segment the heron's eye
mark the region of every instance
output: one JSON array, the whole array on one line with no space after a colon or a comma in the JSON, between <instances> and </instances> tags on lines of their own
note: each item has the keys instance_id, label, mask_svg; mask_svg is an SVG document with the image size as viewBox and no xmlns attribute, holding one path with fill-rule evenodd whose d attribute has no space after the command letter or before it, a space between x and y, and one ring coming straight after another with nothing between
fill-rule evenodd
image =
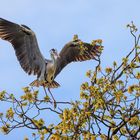
<instances>
[{"instance_id":1,"label":"heron's eye","mask_svg":"<svg viewBox=\"0 0 140 140\"><path fill-rule=\"evenodd\" d=\"M52 49L51 48L50 53L53 54L57 53L57 50L56 49Z\"/></svg>"},{"instance_id":2,"label":"heron's eye","mask_svg":"<svg viewBox=\"0 0 140 140\"><path fill-rule=\"evenodd\" d=\"M52 52L55 52L55 49L52 49Z\"/></svg>"}]
</instances>

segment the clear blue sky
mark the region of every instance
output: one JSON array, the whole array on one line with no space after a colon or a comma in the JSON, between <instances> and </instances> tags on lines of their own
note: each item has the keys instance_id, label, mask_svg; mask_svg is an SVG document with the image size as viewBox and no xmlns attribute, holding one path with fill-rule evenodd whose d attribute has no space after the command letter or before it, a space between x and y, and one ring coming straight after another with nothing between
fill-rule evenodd
<instances>
[{"instance_id":1,"label":"clear blue sky","mask_svg":"<svg viewBox=\"0 0 140 140\"><path fill-rule=\"evenodd\" d=\"M129 23L133 20L140 29L140 16L139 12L140 0L68 0L60 0L62 1L54 0L43 0L39 1L31 0L26 0L22 1L16 0L3 0L5 1L0 0L0 17L1 17L20 24L24 24L30 27L36 33L38 41L41 51L46 58L49 58L49 50L52 48L56 48L59 52L64 45L64 44L71 40L74 34L78 34L80 39L86 42L90 42L91 40L100 38L103 39L104 50L102 56L102 63L104 67L109 65L115 60L120 61L122 56L124 56L129 51L133 44L133 40L128 31L125 25ZM36 78L33 76L28 76L21 68L15 56L14 51L10 43L0 40L0 91L4 89L11 93L11 92L20 95L22 94L21 89L22 87L26 86ZM95 67L96 63L95 61L87 61L87 62L71 64L66 67L56 79L62 86L58 89L53 90L54 95L57 100L73 100L79 98L79 88L81 83L86 80L85 75L86 71ZM17 137L17 132L19 137L18 139L22 139L26 133L28 134L27 130L23 131L19 130L15 130L8 136L4 136L0 134L0 139L7 140L13 139ZM0 112L2 111L0 108Z\"/></svg>"}]
</instances>

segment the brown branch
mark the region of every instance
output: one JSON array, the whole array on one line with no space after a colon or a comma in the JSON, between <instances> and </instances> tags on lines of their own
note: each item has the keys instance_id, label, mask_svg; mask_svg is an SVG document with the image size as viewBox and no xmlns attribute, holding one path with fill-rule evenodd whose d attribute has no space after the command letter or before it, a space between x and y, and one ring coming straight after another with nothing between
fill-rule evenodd
<instances>
[{"instance_id":1,"label":"brown branch","mask_svg":"<svg viewBox=\"0 0 140 140\"><path fill-rule=\"evenodd\" d=\"M137 111L137 112L131 115L127 121L123 120L120 124L121 125L117 125L119 126L112 132L111 138L116 134L117 134L118 131L129 122L131 118L139 114L140 114L140 111Z\"/></svg>"}]
</instances>

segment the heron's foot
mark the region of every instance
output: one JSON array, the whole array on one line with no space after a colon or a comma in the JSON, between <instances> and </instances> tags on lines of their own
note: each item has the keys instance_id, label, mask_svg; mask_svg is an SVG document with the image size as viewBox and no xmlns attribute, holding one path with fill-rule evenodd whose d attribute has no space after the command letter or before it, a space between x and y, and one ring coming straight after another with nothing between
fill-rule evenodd
<instances>
[{"instance_id":1,"label":"heron's foot","mask_svg":"<svg viewBox=\"0 0 140 140\"><path fill-rule=\"evenodd\" d=\"M54 110L57 106L57 104L55 98L54 98L52 93L51 92L49 87L48 90L53 100L54 106Z\"/></svg>"},{"instance_id":2,"label":"heron's foot","mask_svg":"<svg viewBox=\"0 0 140 140\"><path fill-rule=\"evenodd\" d=\"M54 110L57 106L57 105L56 101L52 102L54 103Z\"/></svg>"}]
</instances>

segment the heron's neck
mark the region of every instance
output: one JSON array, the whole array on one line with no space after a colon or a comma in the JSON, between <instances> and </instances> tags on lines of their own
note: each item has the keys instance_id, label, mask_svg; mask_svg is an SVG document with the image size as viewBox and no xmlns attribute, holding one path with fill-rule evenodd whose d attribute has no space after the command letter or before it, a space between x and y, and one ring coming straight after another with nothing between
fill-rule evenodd
<instances>
[{"instance_id":1,"label":"heron's neck","mask_svg":"<svg viewBox=\"0 0 140 140\"><path fill-rule=\"evenodd\" d=\"M57 63L57 58L52 57L52 62L54 66L55 68Z\"/></svg>"}]
</instances>

